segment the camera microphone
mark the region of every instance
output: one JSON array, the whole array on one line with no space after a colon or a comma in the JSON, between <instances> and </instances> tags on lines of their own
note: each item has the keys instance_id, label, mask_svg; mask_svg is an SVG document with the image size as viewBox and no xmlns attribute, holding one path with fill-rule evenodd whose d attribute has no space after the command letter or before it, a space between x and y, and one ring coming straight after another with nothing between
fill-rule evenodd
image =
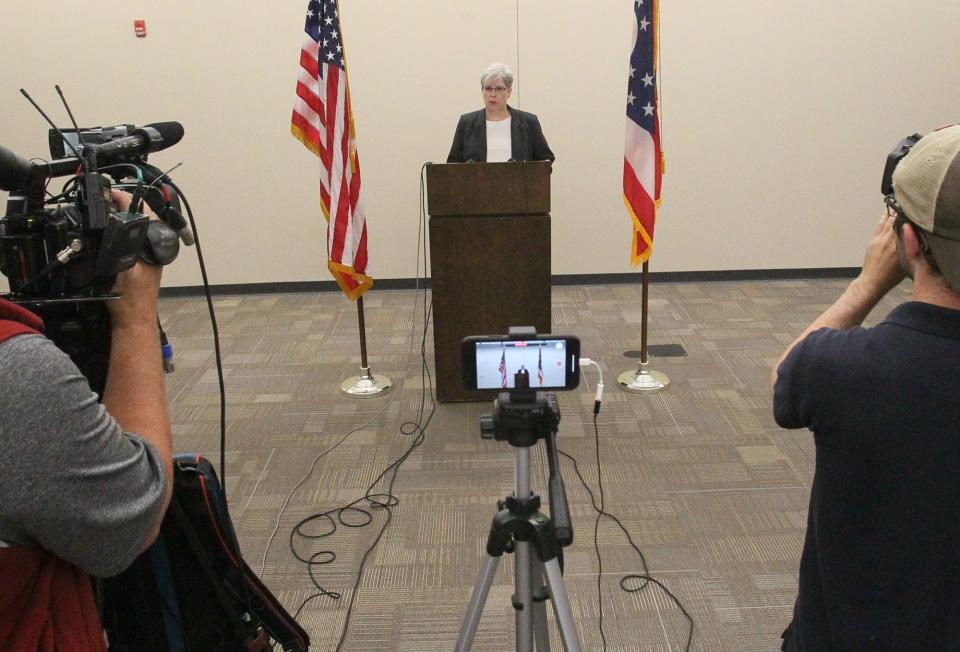
<instances>
[{"instance_id":1,"label":"camera microphone","mask_svg":"<svg viewBox=\"0 0 960 652\"><path fill-rule=\"evenodd\" d=\"M162 150L177 144L182 138L184 134L183 126L177 122L161 122L150 124L132 131L130 135L97 145L93 148L99 162L103 163L108 162L138 159L146 154Z\"/></svg>"},{"instance_id":2,"label":"camera microphone","mask_svg":"<svg viewBox=\"0 0 960 652\"><path fill-rule=\"evenodd\" d=\"M94 146L93 150L100 164L139 160L146 154L168 148L178 143L184 136L183 126L177 121L153 123L134 130L127 136ZM69 157L49 162L43 161L27 161L7 148L0 146L0 190L8 191L19 190L27 187L36 167L42 169L44 178L60 176L73 173L81 163L79 158Z\"/></svg>"}]
</instances>

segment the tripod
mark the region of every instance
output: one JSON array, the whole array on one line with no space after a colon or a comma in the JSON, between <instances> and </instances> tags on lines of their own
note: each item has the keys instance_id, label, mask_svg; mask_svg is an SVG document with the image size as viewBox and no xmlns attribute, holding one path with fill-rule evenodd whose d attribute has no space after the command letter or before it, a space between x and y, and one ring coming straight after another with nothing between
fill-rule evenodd
<instances>
[{"instance_id":1,"label":"tripod","mask_svg":"<svg viewBox=\"0 0 960 652\"><path fill-rule=\"evenodd\" d=\"M513 493L500 502L488 536L485 558L471 597L455 648L456 652L467 652L471 648L495 574L504 553L515 552L515 591L512 601L515 612L517 652L533 652L535 635L537 652L550 652L550 642L544 601L552 599L554 614L566 652L581 652L581 647L563 580L559 558L561 547L572 543L573 535L563 482L559 472L555 442L559 413L554 394L530 392L528 373L522 368L515 376L517 391L501 394L494 403L493 430L496 439L509 441L515 452L515 484ZM549 492L552 520L540 512L541 500L530 488L530 449L541 438L546 441L550 474Z\"/></svg>"}]
</instances>

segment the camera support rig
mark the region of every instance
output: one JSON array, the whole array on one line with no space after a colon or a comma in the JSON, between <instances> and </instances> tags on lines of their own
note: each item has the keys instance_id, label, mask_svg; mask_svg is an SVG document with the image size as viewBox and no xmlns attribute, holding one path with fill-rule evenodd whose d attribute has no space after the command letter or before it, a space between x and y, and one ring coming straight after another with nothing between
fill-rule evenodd
<instances>
[{"instance_id":1,"label":"camera support rig","mask_svg":"<svg viewBox=\"0 0 960 652\"><path fill-rule=\"evenodd\" d=\"M7 277L10 291L2 296L37 313L43 320L45 334L71 357L96 393L102 397L109 363L111 322L105 303L119 297L110 291L118 274L134 266L139 258L154 266L172 263L179 251L178 235L189 245L195 241L179 212L179 193L166 175L146 163L147 154L175 145L183 136L183 127L177 122L154 123L139 129L130 125L106 128L79 129L59 86L55 86L74 127L68 139L24 89L20 91L52 127L50 132L51 160L25 159L0 145L0 190L9 191L5 211L0 217L0 273ZM112 202L110 176L119 184L124 178L137 177L129 208L123 212ZM46 185L55 177L70 177L60 195L47 197ZM141 200L152 206L161 220L151 220L139 210ZM162 202L144 195L151 192L163 196ZM168 346L161 330L161 346ZM173 370L165 356L165 369Z\"/></svg>"},{"instance_id":2,"label":"camera support rig","mask_svg":"<svg viewBox=\"0 0 960 652\"><path fill-rule=\"evenodd\" d=\"M456 652L465 652L471 648L499 563L504 553L515 553L515 591L512 601L515 612L517 652L533 652L535 635L537 652L550 651L549 633L544 602L551 598L556 621L566 652L580 652L581 648L562 574L562 547L572 544L573 533L563 481L560 472L556 447L556 437L560 416L555 394L530 390L528 370L521 368L515 375L515 390L500 394L494 402L494 414L480 418L482 431L492 430L495 440L509 442L515 453L515 485L513 493L498 503L498 510L493 519L487 541L485 559L473 591L455 648ZM541 438L546 442L549 471L549 497L551 518L540 512L541 500L530 488L530 450ZM512 327L510 336L525 334Z\"/></svg>"}]
</instances>

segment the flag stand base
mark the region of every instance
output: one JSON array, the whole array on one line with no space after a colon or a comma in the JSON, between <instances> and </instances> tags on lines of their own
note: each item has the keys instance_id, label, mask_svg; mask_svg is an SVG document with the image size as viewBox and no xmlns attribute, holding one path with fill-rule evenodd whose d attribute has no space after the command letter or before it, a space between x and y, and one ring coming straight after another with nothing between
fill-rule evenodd
<instances>
[{"instance_id":1,"label":"flag stand base","mask_svg":"<svg viewBox=\"0 0 960 652\"><path fill-rule=\"evenodd\" d=\"M638 369L625 371L618 376L618 385L622 390L633 393L646 393L662 391L668 388L670 384L670 380L667 375L661 372L650 370L646 368L646 363L641 363Z\"/></svg>"},{"instance_id":2,"label":"flag stand base","mask_svg":"<svg viewBox=\"0 0 960 652\"><path fill-rule=\"evenodd\" d=\"M369 367L361 367L361 375L348 378L341 385L341 391L351 396L361 398L368 398L380 396L388 392L392 387L392 381L385 376L375 375L370 372Z\"/></svg>"}]
</instances>

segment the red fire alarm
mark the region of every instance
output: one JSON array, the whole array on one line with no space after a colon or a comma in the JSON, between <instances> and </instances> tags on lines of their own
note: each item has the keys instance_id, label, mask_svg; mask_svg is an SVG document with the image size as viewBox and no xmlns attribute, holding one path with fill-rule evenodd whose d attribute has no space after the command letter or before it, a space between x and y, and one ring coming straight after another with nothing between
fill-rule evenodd
<instances>
[{"instance_id":1,"label":"red fire alarm","mask_svg":"<svg viewBox=\"0 0 960 652\"><path fill-rule=\"evenodd\" d=\"M134 21L134 27L136 36L141 38L146 36L146 29L145 20L139 19Z\"/></svg>"}]
</instances>

